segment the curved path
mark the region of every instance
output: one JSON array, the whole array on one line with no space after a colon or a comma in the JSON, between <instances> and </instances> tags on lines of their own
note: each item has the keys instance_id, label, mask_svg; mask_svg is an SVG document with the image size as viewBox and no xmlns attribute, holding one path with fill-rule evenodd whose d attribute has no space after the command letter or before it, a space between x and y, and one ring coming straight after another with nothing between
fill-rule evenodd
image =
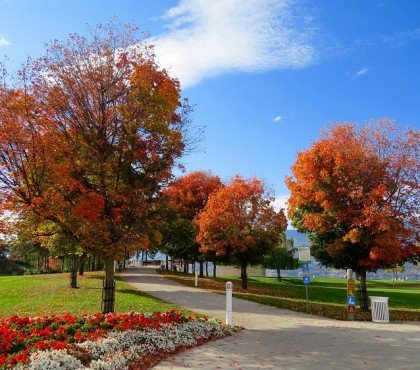
<instances>
[{"instance_id":1,"label":"curved path","mask_svg":"<svg viewBox=\"0 0 420 370\"><path fill-rule=\"evenodd\" d=\"M246 330L230 337L211 342L180 354L170 360L159 364L156 369L266 369L411 369L420 369L420 323L396 324L379 324L368 322L353 322L337 321L268 306L233 298L234 324L244 326ZM125 270L120 276L137 289L166 301L174 303L188 309L225 320L225 296L192 287L187 287L168 279L149 268Z\"/></svg>"}]
</instances>

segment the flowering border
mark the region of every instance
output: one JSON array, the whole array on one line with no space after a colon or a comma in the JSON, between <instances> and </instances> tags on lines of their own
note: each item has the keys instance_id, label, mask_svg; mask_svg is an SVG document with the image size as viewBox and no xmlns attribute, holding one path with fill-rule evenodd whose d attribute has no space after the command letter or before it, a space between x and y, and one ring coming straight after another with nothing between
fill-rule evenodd
<instances>
[{"instance_id":1,"label":"flowering border","mask_svg":"<svg viewBox=\"0 0 420 370\"><path fill-rule=\"evenodd\" d=\"M14 316L0 321L0 369L7 369L11 368L36 370L81 369L103 370L126 369L145 369L155 364L168 355L184 349L202 344L209 340L225 337L238 329L223 325L213 319L201 318L196 315L187 317L177 311L170 311L166 313L141 314L137 313L119 314L102 314L75 316L68 315L56 316L56 315L33 318Z\"/></svg>"}]
</instances>

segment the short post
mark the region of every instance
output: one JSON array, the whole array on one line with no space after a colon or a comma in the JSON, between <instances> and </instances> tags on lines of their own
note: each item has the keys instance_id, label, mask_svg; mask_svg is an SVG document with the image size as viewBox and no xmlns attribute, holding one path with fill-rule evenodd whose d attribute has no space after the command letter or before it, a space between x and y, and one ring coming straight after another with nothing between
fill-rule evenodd
<instances>
[{"instance_id":1,"label":"short post","mask_svg":"<svg viewBox=\"0 0 420 370\"><path fill-rule=\"evenodd\" d=\"M196 266L195 267L195 285L197 288L198 284L198 274L199 272Z\"/></svg>"},{"instance_id":2,"label":"short post","mask_svg":"<svg viewBox=\"0 0 420 370\"><path fill-rule=\"evenodd\" d=\"M233 283L229 281L226 284L226 324L228 325L232 325L232 293Z\"/></svg>"}]
</instances>

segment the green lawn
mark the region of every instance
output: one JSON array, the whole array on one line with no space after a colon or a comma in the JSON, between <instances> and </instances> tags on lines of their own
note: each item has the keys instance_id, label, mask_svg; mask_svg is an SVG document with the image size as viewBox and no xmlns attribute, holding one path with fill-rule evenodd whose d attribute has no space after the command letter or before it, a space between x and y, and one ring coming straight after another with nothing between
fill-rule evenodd
<instances>
[{"instance_id":1,"label":"green lawn","mask_svg":"<svg viewBox=\"0 0 420 370\"><path fill-rule=\"evenodd\" d=\"M239 277L235 276L223 276L225 277L213 278L209 277L200 279L199 284L200 288L207 289L225 295L225 285L227 280L234 282L233 293L235 297L273 306L337 319L347 319L347 288L345 279L314 278L308 288L309 294L309 305L306 301L305 288L300 278L285 278L279 282L277 278L249 277L248 289L242 289ZM392 321L420 321L420 281L413 281L395 282L395 288L392 287L392 281L376 280L368 280L368 295L389 297L390 316ZM194 276L187 274L170 272L162 270L157 271L174 280L190 286L194 286ZM360 310L357 302L356 320L371 320L371 311Z\"/></svg>"},{"instance_id":2,"label":"green lawn","mask_svg":"<svg viewBox=\"0 0 420 370\"><path fill-rule=\"evenodd\" d=\"M380 296L389 297L389 307L401 309L405 308L410 309L420 310L420 281L396 281L393 289L391 280L367 280L368 296ZM310 302L325 303L333 303L342 304L346 297L346 280L334 278L314 278L311 282L308 288ZM256 277L252 277L248 280L257 287L268 287L277 291L280 296L284 296L293 297L299 299L305 299L305 288L302 282L301 278L283 278L280 283L276 278ZM240 281L238 277L226 276L221 278L227 280L237 281L236 285L240 285Z\"/></svg>"},{"instance_id":3,"label":"green lawn","mask_svg":"<svg viewBox=\"0 0 420 370\"><path fill-rule=\"evenodd\" d=\"M75 314L100 312L101 300L102 273L88 273L78 279L79 289L69 289L69 274L28 275L22 276L0 276L0 318L16 313L20 315L34 316L48 314L59 314L67 312ZM120 312L136 311L141 312L166 311L178 307L151 297L133 289L126 283L122 281L117 281L115 311Z\"/></svg>"}]
</instances>

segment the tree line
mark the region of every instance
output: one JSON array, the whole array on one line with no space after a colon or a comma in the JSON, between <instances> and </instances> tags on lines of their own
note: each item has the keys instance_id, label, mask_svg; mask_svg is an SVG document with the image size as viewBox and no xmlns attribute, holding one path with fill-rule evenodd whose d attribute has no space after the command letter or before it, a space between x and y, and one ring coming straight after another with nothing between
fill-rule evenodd
<instances>
[{"instance_id":1,"label":"tree line","mask_svg":"<svg viewBox=\"0 0 420 370\"><path fill-rule=\"evenodd\" d=\"M44 55L34 60L28 59L15 76L8 76L5 68L1 67L2 81L0 88L0 177L1 233L5 235L27 234L30 240L46 247L56 255L65 254L72 256L72 287L80 255L90 255L103 261L105 273L102 312L112 312L114 307L114 262L141 249L163 248L168 254L195 260L227 261L240 265L243 288L247 285L247 265L260 263L282 243L287 223L284 210L274 210L272 196L260 179L236 176L227 185L211 173L199 171L174 180L173 173L183 155L194 147L199 131L192 124L191 107L181 94L179 83L157 64L151 46L143 39L136 38L136 28L111 22L90 30L90 37L73 34L64 42L55 41L47 45ZM400 130L385 119L359 129L354 124L343 123L332 126L307 150L299 153L286 182L291 194L287 213L296 229L308 233L317 260L329 267L353 268L360 275L365 298L366 272L408 261L418 261L419 131L414 129Z\"/></svg>"}]
</instances>

